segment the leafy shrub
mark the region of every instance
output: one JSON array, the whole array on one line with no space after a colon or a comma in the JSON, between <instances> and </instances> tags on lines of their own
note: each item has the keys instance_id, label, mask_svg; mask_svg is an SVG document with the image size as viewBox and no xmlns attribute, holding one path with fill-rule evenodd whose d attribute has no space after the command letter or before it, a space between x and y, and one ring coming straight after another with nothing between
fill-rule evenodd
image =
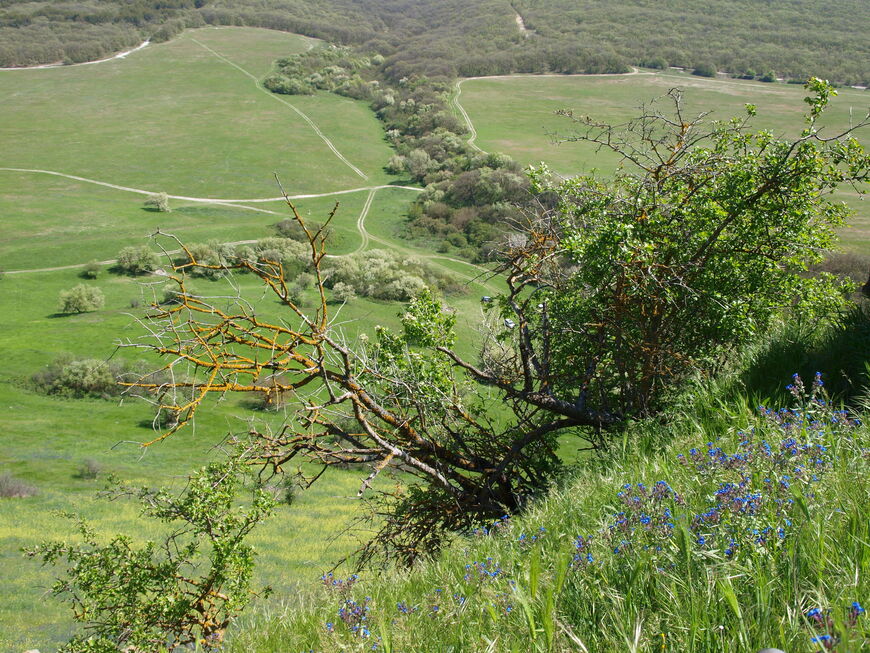
<instances>
[{"instance_id":1,"label":"leafy shrub","mask_svg":"<svg viewBox=\"0 0 870 653\"><path fill-rule=\"evenodd\" d=\"M159 266L159 260L156 253L145 245L124 247L118 254L116 264L117 270L123 273L131 275L138 275L148 273L154 271Z\"/></svg>"},{"instance_id":2,"label":"leafy shrub","mask_svg":"<svg viewBox=\"0 0 870 653\"><path fill-rule=\"evenodd\" d=\"M125 389L118 383L121 379L138 375L143 367L142 363L116 362L108 362L97 359L74 359L68 356L63 356L30 377L30 382L36 391L46 394L75 398L90 397L107 397L120 395Z\"/></svg>"},{"instance_id":3,"label":"leafy shrub","mask_svg":"<svg viewBox=\"0 0 870 653\"><path fill-rule=\"evenodd\" d=\"M308 242L303 229L299 222L293 219L287 218L277 223L273 226L278 236L285 238L289 238L307 244ZM310 231L315 232L321 229L322 225L315 221L306 221L306 226Z\"/></svg>"},{"instance_id":4,"label":"leafy shrub","mask_svg":"<svg viewBox=\"0 0 870 653\"><path fill-rule=\"evenodd\" d=\"M436 287L445 292L459 292L462 288L450 276L439 274L419 260L412 258L404 258L397 254L386 250L371 250L366 252L331 260L326 267L327 285L335 291L347 295L349 287L355 295L378 299L396 301L406 301L415 297L428 286Z\"/></svg>"},{"instance_id":5,"label":"leafy shrub","mask_svg":"<svg viewBox=\"0 0 870 653\"><path fill-rule=\"evenodd\" d=\"M168 195L164 192L153 194L144 201L144 206L148 209L159 212L171 212Z\"/></svg>"},{"instance_id":6,"label":"leafy shrub","mask_svg":"<svg viewBox=\"0 0 870 653\"><path fill-rule=\"evenodd\" d=\"M338 282L332 287L334 301L341 303L346 303L356 298L356 292L352 285L344 282Z\"/></svg>"},{"instance_id":7,"label":"leafy shrub","mask_svg":"<svg viewBox=\"0 0 870 653\"><path fill-rule=\"evenodd\" d=\"M237 614L254 598L269 591L256 592L251 588L255 553L244 537L271 513L277 500L250 475L249 468L238 456L226 462L211 464L191 476L181 495L168 489L134 488L116 483L108 495L113 498L138 497L144 514L162 524L168 533L161 541L136 544L127 536L118 535L108 540L99 536L80 519L77 526L81 537L78 542L46 542L25 552L47 564L62 564L68 576L54 584L52 592L70 605L77 621L90 622L82 634L76 634L63 650L72 653L102 653L112 651L143 651L178 650L192 644L210 651L220 646L225 630ZM238 496L252 486L248 499L239 507Z\"/></svg>"},{"instance_id":8,"label":"leafy shrub","mask_svg":"<svg viewBox=\"0 0 870 653\"><path fill-rule=\"evenodd\" d=\"M96 279L101 269L99 262L95 260L91 260L91 261L84 265L80 274L83 278L90 279Z\"/></svg>"},{"instance_id":9,"label":"leafy shrub","mask_svg":"<svg viewBox=\"0 0 870 653\"><path fill-rule=\"evenodd\" d=\"M84 284L79 284L70 289L62 291L59 296L60 304L60 311L63 313L80 313L94 311L103 308L105 301L104 295L100 289L95 287Z\"/></svg>"},{"instance_id":10,"label":"leafy shrub","mask_svg":"<svg viewBox=\"0 0 870 653\"><path fill-rule=\"evenodd\" d=\"M697 76L708 77L715 77L717 72L716 67L712 63L704 62L699 64L693 69L692 74Z\"/></svg>"},{"instance_id":11,"label":"leafy shrub","mask_svg":"<svg viewBox=\"0 0 870 653\"><path fill-rule=\"evenodd\" d=\"M225 267L231 263L235 257L235 252L231 246L213 241L206 243L195 243L185 246L191 258L185 257L176 261L176 266L181 267L192 276L213 279L218 279L223 277L225 273Z\"/></svg>"},{"instance_id":12,"label":"leafy shrub","mask_svg":"<svg viewBox=\"0 0 870 653\"><path fill-rule=\"evenodd\" d=\"M0 498L24 498L32 496L38 493L38 489L34 486L15 478L10 473L4 473L0 475Z\"/></svg>"},{"instance_id":13,"label":"leafy shrub","mask_svg":"<svg viewBox=\"0 0 870 653\"><path fill-rule=\"evenodd\" d=\"M76 474L77 478L85 480L95 480L102 472L102 467L99 462L92 458L86 458L81 464Z\"/></svg>"}]
</instances>

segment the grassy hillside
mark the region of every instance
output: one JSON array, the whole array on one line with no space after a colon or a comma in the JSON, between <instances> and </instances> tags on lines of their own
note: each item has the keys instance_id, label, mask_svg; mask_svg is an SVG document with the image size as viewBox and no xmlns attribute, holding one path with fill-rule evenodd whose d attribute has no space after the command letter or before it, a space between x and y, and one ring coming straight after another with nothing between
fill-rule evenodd
<instances>
[{"instance_id":1,"label":"grassy hillside","mask_svg":"<svg viewBox=\"0 0 870 653\"><path fill-rule=\"evenodd\" d=\"M377 121L364 104L332 96L316 96L284 101L259 88L256 81L268 71L273 58L307 48L309 40L279 32L213 29L189 33L169 43L152 45L124 59L87 67L0 72L0 93L7 99L0 106L4 167L53 170L119 185L186 196L224 198L274 197L278 195L272 174L277 172L291 193L325 192L385 182L388 178L380 171L390 154ZM349 163L344 163L294 108L310 116ZM355 172L351 164L368 171L368 179Z\"/></svg>"},{"instance_id":2,"label":"grassy hillside","mask_svg":"<svg viewBox=\"0 0 870 653\"><path fill-rule=\"evenodd\" d=\"M814 403L796 402L780 383L773 399L721 385L691 392L665 424L636 426L610 453L579 461L562 486L520 517L506 518L460 538L436 560L407 573L365 573L357 580L327 578L315 602L297 603L246 617L229 650L264 653L293 650L476 651L756 651L770 646L797 653L833 649L848 652L864 650L870 634L870 621L864 612L868 590L867 522L865 507L868 500L868 429ZM775 410L752 410L759 400ZM797 417L808 408L812 414L806 422ZM776 412L782 406L798 413ZM766 354L755 363L770 362Z\"/></svg>"},{"instance_id":3,"label":"grassy hillside","mask_svg":"<svg viewBox=\"0 0 870 653\"><path fill-rule=\"evenodd\" d=\"M345 164L297 113L258 89L253 80L201 46L194 39L259 77L276 57L308 47L308 39L265 30L230 28L194 31L171 43L152 45L122 60L84 67L0 72L3 153L0 166L38 168L130 188L125 190L66 177L30 172L0 171L0 261L7 272L0 282L0 345L7 354L0 376L0 471L37 489L32 498L0 498L0 565L16 572L2 575L0 592L7 599L0 608L0 650L51 649L68 636L73 623L65 608L45 594L56 572L21 560L20 547L34 545L49 534L73 538L74 529L53 513L59 509L79 512L106 532L133 532L144 538L156 534L139 521L136 507L97 501L94 496L109 473L150 485L180 483L195 461L205 461L225 433L245 427L242 418L278 419L281 415L253 411L250 402L226 401L198 422L195 429L143 453L135 444L153 438L151 407L141 402L110 399L68 399L36 393L29 378L63 355L101 359L136 358L136 353L115 352L115 342L142 334L132 318L153 293L154 278L117 276L103 267L94 281L80 278L82 263L112 260L123 245L142 244L159 227L189 242L253 240L274 235L273 224L289 215L282 201L219 205L171 198L171 214L144 210L142 189L205 198L274 198L279 194L271 172L278 171L289 194L338 193L295 201L302 215L321 221L337 201L341 204L333 224L333 255L383 247L411 256L430 256L395 240L396 231L416 191L390 188L367 190L390 180L380 169L390 154L379 124L365 105L327 94L304 99L304 111L340 152L365 169L365 180ZM259 581L273 585L282 601L354 548L357 538L342 531L358 510L357 491L365 472L336 470L316 489L303 494L256 537L262 554ZM397 323L398 304L357 298L341 310L349 333ZM83 282L104 291L107 306L100 311L71 316L57 315L59 292ZM472 283L469 295L454 298L469 329L479 313L478 296L490 291ZM431 256L431 263L467 282L481 273L474 266ZM207 293L231 292L221 283L200 282L199 289ZM80 470L90 460L100 470L96 480L81 477ZM250 278L239 280L243 292L258 296ZM277 316L277 305L266 301L260 311Z\"/></svg>"},{"instance_id":4,"label":"grassy hillside","mask_svg":"<svg viewBox=\"0 0 870 653\"><path fill-rule=\"evenodd\" d=\"M686 74L641 72L633 75L594 76L522 76L462 80L458 100L477 132L475 143L484 150L505 152L525 164L547 163L556 172L568 176L595 170L604 175L612 174L619 161L610 151L598 151L587 143L555 143L575 132L570 119L554 114L559 109L571 109L577 115L617 124L636 116L640 106L674 88L683 89L686 110L689 115L710 110L709 120L724 119L743 114L745 103L758 105L758 117L752 122L758 129L767 129L777 136L793 137L801 131L806 106L801 100L806 94L802 86L719 79L708 80ZM841 88L825 115L824 123L832 135L866 114L870 100L865 92ZM847 188L837 195L856 210L852 228L845 231L842 237L851 248L870 253L870 208ZM865 142L870 135L870 127L856 135Z\"/></svg>"}]
</instances>

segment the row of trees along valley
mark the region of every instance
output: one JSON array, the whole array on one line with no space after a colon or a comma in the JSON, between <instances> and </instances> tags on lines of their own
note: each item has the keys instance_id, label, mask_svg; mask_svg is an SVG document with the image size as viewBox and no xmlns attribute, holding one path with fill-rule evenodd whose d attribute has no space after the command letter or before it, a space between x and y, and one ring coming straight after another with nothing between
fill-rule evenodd
<instances>
[{"instance_id":1,"label":"row of trees along valley","mask_svg":"<svg viewBox=\"0 0 870 653\"><path fill-rule=\"evenodd\" d=\"M521 205L529 200L529 181L518 163L506 155L481 152L466 143L466 126L453 115L448 105L452 85L444 81L424 77L404 78L393 84L384 72L385 59L382 55L364 56L344 46L327 46L277 60L274 71L264 79L264 86L273 92L285 94L309 94L322 90L368 102L384 125L388 139L396 151L387 165L388 171L425 185L425 189L410 207L408 226L411 236L424 240L442 252L448 252L474 260L486 260L518 219Z\"/></svg>"}]
</instances>

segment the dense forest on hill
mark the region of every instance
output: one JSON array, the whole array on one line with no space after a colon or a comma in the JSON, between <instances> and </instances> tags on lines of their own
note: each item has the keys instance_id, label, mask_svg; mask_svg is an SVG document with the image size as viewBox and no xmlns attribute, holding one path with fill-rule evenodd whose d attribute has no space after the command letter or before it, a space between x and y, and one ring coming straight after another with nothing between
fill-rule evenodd
<instances>
[{"instance_id":1,"label":"dense forest on hill","mask_svg":"<svg viewBox=\"0 0 870 653\"><path fill-rule=\"evenodd\" d=\"M130 2L108 0L21 2L17 0L0 0L0 66L95 59L146 39L168 39L182 29L206 24L256 26L297 32L343 44L361 45L386 57L384 72L395 80L415 74L452 77L524 72L621 72L629 65L660 67L671 65L762 76L773 72L776 76L803 79L812 74L849 85L870 82L870 46L863 31L854 27L870 21L870 6L860 0L797 0L776 4L754 0L729 0L717 3L715 13L698 0L624 0L616 4L599 0L483 0L479 2L402 0L327 0L317 3L292 0L137 0ZM522 16L526 31L519 30L516 15Z\"/></svg>"}]
</instances>

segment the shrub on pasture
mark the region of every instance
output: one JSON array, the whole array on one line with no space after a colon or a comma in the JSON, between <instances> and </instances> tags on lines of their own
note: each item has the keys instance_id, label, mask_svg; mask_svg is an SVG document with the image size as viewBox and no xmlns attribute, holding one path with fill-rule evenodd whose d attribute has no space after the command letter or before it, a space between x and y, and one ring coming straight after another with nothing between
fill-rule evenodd
<instances>
[{"instance_id":1,"label":"shrub on pasture","mask_svg":"<svg viewBox=\"0 0 870 653\"><path fill-rule=\"evenodd\" d=\"M122 378L129 378L139 375L141 363L137 364L126 362L108 362L97 359L73 359L64 355L31 376L30 381L35 390L42 393L74 398L117 396L125 390L119 383Z\"/></svg>"},{"instance_id":2,"label":"shrub on pasture","mask_svg":"<svg viewBox=\"0 0 870 653\"><path fill-rule=\"evenodd\" d=\"M67 314L88 312L102 309L105 303L105 296L99 288L94 287L83 284L79 284L68 290L61 291L59 297L61 307L60 311Z\"/></svg>"},{"instance_id":3,"label":"shrub on pasture","mask_svg":"<svg viewBox=\"0 0 870 653\"><path fill-rule=\"evenodd\" d=\"M150 195L145 201L144 206L145 208L153 211L162 212L170 212L169 198L166 192L161 192Z\"/></svg>"},{"instance_id":4,"label":"shrub on pasture","mask_svg":"<svg viewBox=\"0 0 870 653\"><path fill-rule=\"evenodd\" d=\"M4 473L0 475L0 498L24 498L32 496L38 493L37 487L15 478L10 473Z\"/></svg>"},{"instance_id":5,"label":"shrub on pasture","mask_svg":"<svg viewBox=\"0 0 870 653\"><path fill-rule=\"evenodd\" d=\"M76 474L76 478L84 480L95 480L102 472L102 467L98 461L92 458L86 458L81 464Z\"/></svg>"},{"instance_id":6,"label":"shrub on pasture","mask_svg":"<svg viewBox=\"0 0 870 653\"><path fill-rule=\"evenodd\" d=\"M118 254L116 266L120 272L131 275L138 275L148 273L154 271L159 266L159 261L156 253L144 245L124 247Z\"/></svg>"},{"instance_id":7,"label":"shrub on pasture","mask_svg":"<svg viewBox=\"0 0 870 653\"><path fill-rule=\"evenodd\" d=\"M90 279L96 279L100 271L101 267L98 261L92 260L84 265L80 274L83 278Z\"/></svg>"}]
</instances>

